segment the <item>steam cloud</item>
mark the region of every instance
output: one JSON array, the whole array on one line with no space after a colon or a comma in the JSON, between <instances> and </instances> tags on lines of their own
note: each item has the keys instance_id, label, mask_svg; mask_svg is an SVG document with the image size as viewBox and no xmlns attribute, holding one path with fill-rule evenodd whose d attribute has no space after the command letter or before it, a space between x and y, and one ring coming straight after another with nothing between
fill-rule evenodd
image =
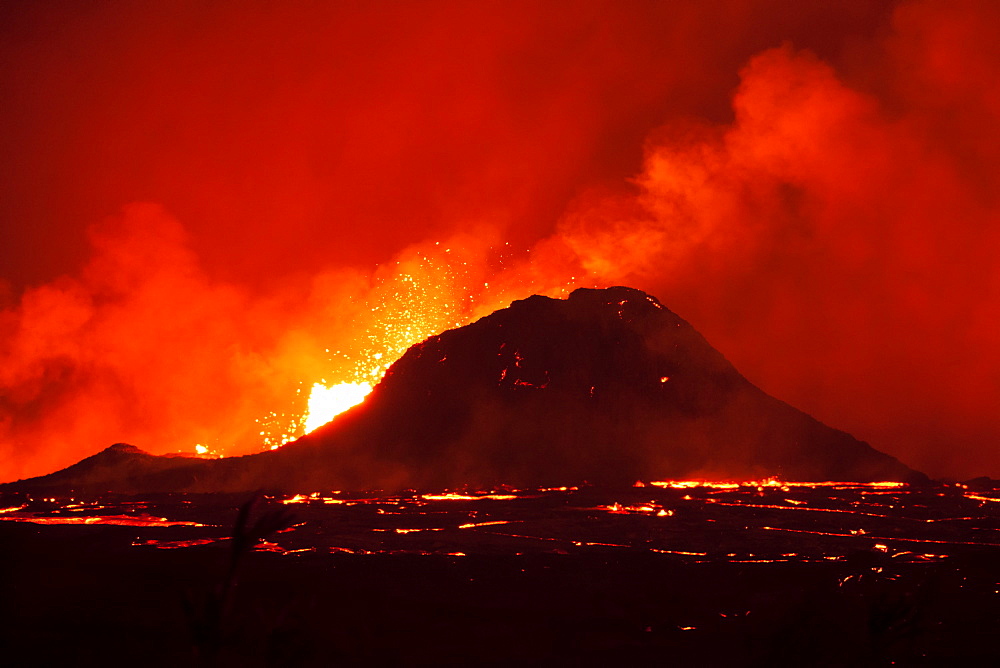
<instances>
[{"instance_id":1,"label":"steam cloud","mask_svg":"<svg viewBox=\"0 0 1000 668\"><path fill-rule=\"evenodd\" d=\"M4 113L4 264L8 287L0 297L0 468L5 479L45 473L120 440L160 453L204 443L231 454L259 450L261 428L300 415L310 382L347 380L363 354L389 353L385 330L451 327L534 291L553 294L577 285L628 284L650 292L693 324L763 389L935 476L1000 475L1000 345L1000 207L1000 93L992 83L1000 79L1000 9L990 2L849 3L781 10L776 2L585 4L570 17L556 5L437 3L379 12L347 9L142 7L124 3L99 11L7 9L0 84L13 104Z\"/></svg>"}]
</instances>

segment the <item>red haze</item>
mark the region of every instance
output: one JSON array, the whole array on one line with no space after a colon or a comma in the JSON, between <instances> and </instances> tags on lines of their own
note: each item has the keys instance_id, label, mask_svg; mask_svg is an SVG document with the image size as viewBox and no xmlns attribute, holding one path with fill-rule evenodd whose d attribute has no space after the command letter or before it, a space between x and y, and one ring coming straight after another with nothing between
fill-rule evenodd
<instances>
[{"instance_id":1,"label":"red haze","mask_svg":"<svg viewBox=\"0 0 1000 668\"><path fill-rule=\"evenodd\" d=\"M302 385L337 376L379 347L381 333L412 320L429 329L450 326L532 291L556 292L569 285L627 283L651 292L688 320L762 388L933 475L999 475L1000 287L997 182L1000 173L998 11L991 2L782 3L777 1L696 3L518 3L397 3L381 9L261 3L0 5L4 243L0 250L7 287L0 296L0 478L44 473L122 439L153 451L190 450L196 442L238 453L260 448L258 419L302 410Z\"/></svg>"}]
</instances>

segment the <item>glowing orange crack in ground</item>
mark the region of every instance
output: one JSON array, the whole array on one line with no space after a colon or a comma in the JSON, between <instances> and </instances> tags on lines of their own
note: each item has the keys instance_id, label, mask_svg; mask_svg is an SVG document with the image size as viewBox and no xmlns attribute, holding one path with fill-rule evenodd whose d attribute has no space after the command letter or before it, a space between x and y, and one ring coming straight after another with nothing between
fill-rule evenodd
<instances>
[{"instance_id":1,"label":"glowing orange crack in ground","mask_svg":"<svg viewBox=\"0 0 1000 668\"><path fill-rule=\"evenodd\" d=\"M136 516L122 515L112 515L114 516L62 517L50 517L26 516L2 517L0 520L24 522L39 524L65 524L102 525L135 526L154 526L158 527L181 526L195 526L199 527L212 526L196 522L186 521L172 521L165 518L143 515Z\"/></svg>"}]
</instances>

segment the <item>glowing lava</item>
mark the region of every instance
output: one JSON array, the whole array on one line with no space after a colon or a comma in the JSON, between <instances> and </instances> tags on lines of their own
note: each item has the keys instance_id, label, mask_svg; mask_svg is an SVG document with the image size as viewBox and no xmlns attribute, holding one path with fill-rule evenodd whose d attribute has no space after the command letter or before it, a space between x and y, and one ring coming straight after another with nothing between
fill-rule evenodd
<instances>
[{"instance_id":1,"label":"glowing lava","mask_svg":"<svg viewBox=\"0 0 1000 668\"><path fill-rule=\"evenodd\" d=\"M275 411L259 420L262 445L273 450L325 424L341 413L363 401L393 363L411 346L438 332L464 325L476 315L476 298L485 285L472 275L472 268L482 266L481 258L473 251L465 252L436 244L403 256L376 277L375 284L367 298L368 308L359 312L355 333L344 341L342 350L325 349L326 360L316 360L326 368L316 370L306 409L301 413ZM328 384L330 377L344 382Z\"/></svg>"},{"instance_id":2,"label":"glowing lava","mask_svg":"<svg viewBox=\"0 0 1000 668\"><path fill-rule=\"evenodd\" d=\"M342 331L330 339L331 348L310 351L304 357L309 360L300 370L302 381L296 391L295 409L275 410L256 420L261 449L274 450L327 423L340 414L363 401L394 363L412 346L438 333L465 325L513 301L533 293L563 298L580 283L575 275L546 278L540 282L536 276L527 284L520 279L493 284L487 281L486 266L502 266L513 251L508 243L495 247L487 240L477 239L456 244L428 243L404 252L394 263L381 268L373 275L371 289L359 297L348 328L338 321ZM308 394L307 406L298 403Z\"/></svg>"},{"instance_id":3,"label":"glowing lava","mask_svg":"<svg viewBox=\"0 0 1000 668\"><path fill-rule=\"evenodd\" d=\"M304 419L304 433L308 433L327 423L336 416L354 406L359 405L371 391L373 386L366 382L345 382L327 387L320 383L314 384L308 401L308 409Z\"/></svg>"}]
</instances>

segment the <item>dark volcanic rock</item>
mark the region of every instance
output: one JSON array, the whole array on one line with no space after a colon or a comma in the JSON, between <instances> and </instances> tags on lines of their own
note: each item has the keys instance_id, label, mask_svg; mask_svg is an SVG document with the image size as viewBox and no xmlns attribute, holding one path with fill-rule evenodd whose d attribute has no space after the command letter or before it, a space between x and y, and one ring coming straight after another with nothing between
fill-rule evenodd
<instances>
[{"instance_id":1,"label":"dark volcanic rock","mask_svg":"<svg viewBox=\"0 0 1000 668\"><path fill-rule=\"evenodd\" d=\"M12 483L12 487L42 491L52 489L84 489L94 491L120 490L125 491L141 491L150 480L163 475L170 477L172 473L198 464L202 461L196 458L152 455L135 446L124 443L117 443L67 468L48 475Z\"/></svg>"},{"instance_id":2,"label":"dark volcanic rock","mask_svg":"<svg viewBox=\"0 0 1000 668\"><path fill-rule=\"evenodd\" d=\"M686 322L640 290L619 287L600 290L578 289L566 301L533 295L468 326L444 332L410 348L390 369L366 402L309 435L274 452L160 470L146 482L153 488L229 491L260 488L293 490L567 484L584 481L612 484L663 478L752 479L774 475L789 480L921 480L924 476L844 432L827 427L810 416L770 396L746 380Z\"/></svg>"},{"instance_id":3,"label":"dark volcanic rock","mask_svg":"<svg viewBox=\"0 0 1000 668\"><path fill-rule=\"evenodd\" d=\"M685 321L639 290L621 287L602 290L579 289L565 301L535 295L460 329L447 331L411 348L389 371L362 409L311 434L287 449L317 453L317 469L327 468L323 457L339 451L352 452L340 474L351 473L360 482L376 477L389 486L446 486L462 484L557 484L582 481L618 483L661 478L751 479L773 475L792 480L840 480L911 479L915 473L900 462L768 395L745 379Z\"/></svg>"}]
</instances>

